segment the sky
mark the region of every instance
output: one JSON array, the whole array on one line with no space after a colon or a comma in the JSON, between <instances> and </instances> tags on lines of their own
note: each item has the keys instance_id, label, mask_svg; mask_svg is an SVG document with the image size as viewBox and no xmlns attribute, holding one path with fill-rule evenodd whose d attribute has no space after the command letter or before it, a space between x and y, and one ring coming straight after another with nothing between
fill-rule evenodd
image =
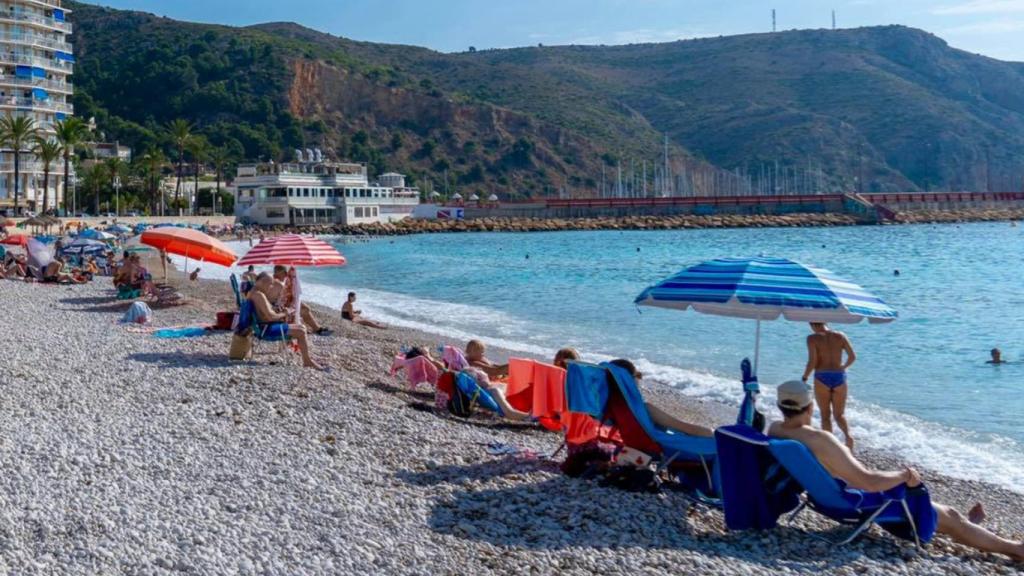
<instances>
[{"instance_id":1,"label":"sky","mask_svg":"<svg viewBox=\"0 0 1024 576\"><path fill-rule=\"evenodd\" d=\"M245 25L271 21L293 21L317 30L358 40L417 45L448 52L477 48L500 48L542 44L614 44L673 41L677 39L771 31L771 10L776 9L778 30L830 27L833 8L840 28L893 24L902 24L933 32L957 48L1005 60L1024 61L1024 0L88 0L117 8L141 10L177 19L235 25Z\"/></svg>"}]
</instances>

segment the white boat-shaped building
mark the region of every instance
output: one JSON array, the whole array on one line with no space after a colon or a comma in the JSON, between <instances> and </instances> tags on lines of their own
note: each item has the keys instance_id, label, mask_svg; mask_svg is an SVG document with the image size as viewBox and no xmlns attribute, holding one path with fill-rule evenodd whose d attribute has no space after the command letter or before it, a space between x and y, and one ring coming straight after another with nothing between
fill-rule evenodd
<instances>
[{"instance_id":1,"label":"white boat-shaped building","mask_svg":"<svg viewBox=\"0 0 1024 576\"><path fill-rule=\"evenodd\" d=\"M239 166L235 182L235 215L241 222L265 225L301 226L338 224L347 225L396 221L409 217L420 201L419 189L405 186L405 178L401 174L387 173L380 176L377 182L370 183L365 164L325 161L302 161L291 163L277 163L244 164Z\"/></svg>"}]
</instances>

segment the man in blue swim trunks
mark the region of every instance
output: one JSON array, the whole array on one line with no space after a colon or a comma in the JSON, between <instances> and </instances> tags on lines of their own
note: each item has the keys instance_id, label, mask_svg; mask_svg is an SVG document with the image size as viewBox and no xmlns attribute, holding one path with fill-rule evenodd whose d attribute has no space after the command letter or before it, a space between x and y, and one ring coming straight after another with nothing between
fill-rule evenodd
<instances>
[{"instance_id":1,"label":"man in blue swim trunks","mask_svg":"<svg viewBox=\"0 0 1024 576\"><path fill-rule=\"evenodd\" d=\"M813 372L814 376L814 391L821 417L821 428L825 431L832 433L832 418L844 434L846 445L852 450L854 443L845 415L848 387L846 370L856 361L856 355L852 346L845 334L831 330L827 324L812 322L810 325L813 333L807 337L808 359L802 379L806 383Z\"/></svg>"}]
</instances>

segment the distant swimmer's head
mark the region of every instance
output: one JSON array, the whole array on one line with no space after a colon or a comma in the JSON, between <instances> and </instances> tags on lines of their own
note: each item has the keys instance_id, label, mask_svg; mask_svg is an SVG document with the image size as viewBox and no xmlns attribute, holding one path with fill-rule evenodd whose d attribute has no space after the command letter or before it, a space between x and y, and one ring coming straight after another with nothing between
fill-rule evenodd
<instances>
[{"instance_id":1,"label":"distant swimmer's head","mask_svg":"<svg viewBox=\"0 0 1024 576\"><path fill-rule=\"evenodd\" d=\"M998 348L993 348L990 352L991 358L990 362L996 364L1004 362L1001 357L1001 350Z\"/></svg>"},{"instance_id":2,"label":"distant swimmer's head","mask_svg":"<svg viewBox=\"0 0 1024 576\"><path fill-rule=\"evenodd\" d=\"M812 389L807 383L799 380L790 380L777 387L777 405L787 421L796 418L807 418L809 423L814 400Z\"/></svg>"},{"instance_id":3,"label":"distant swimmer's head","mask_svg":"<svg viewBox=\"0 0 1024 576\"><path fill-rule=\"evenodd\" d=\"M894 276L900 276L901 273L899 269L895 269L893 273Z\"/></svg>"},{"instance_id":4,"label":"distant swimmer's head","mask_svg":"<svg viewBox=\"0 0 1024 576\"><path fill-rule=\"evenodd\" d=\"M556 354L554 358L553 364L558 367L565 369L569 361L576 361L580 359L578 352L573 348L567 347L559 350Z\"/></svg>"},{"instance_id":5,"label":"distant swimmer's head","mask_svg":"<svg viewBox=\"0 0 1024 576\"><path fill-rule=\"evenodd\" d=\"M828 327L827 323L819 322L812 322L808 324L810 324L811 330L815 333L821 333L826 331Z\"/></svg>"}]
</instances>

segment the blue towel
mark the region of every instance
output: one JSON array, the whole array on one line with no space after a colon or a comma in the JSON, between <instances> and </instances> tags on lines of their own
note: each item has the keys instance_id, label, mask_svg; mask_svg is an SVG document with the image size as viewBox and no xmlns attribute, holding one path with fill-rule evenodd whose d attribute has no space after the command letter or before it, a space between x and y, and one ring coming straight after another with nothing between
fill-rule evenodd
<instances>
[{"instance_id":1,"label":"blue towel","mask_svg":"<svg viewBox=\"0 0 1024 576\"><path fill-rule=\"evenodd\" d=\"M566 386L566 392L567 406L570 411L589 415L598 419L603 419L609 393L606 369L599 366L574 362L570 362L567 367Z\"/></svg>"},{"instance_id":2,"label":"blue towel","mask_svg":"<svg viewBox=\"0 0 1024 576\"><path fill-rule=\"evenodd\" d=\"M188 328L168 329L164 329L154 332L154 336L157 338L168 339L173 339L199 337L207 334L209 331L202 327L186 327Z\"/></svg>"}]
</instances>

